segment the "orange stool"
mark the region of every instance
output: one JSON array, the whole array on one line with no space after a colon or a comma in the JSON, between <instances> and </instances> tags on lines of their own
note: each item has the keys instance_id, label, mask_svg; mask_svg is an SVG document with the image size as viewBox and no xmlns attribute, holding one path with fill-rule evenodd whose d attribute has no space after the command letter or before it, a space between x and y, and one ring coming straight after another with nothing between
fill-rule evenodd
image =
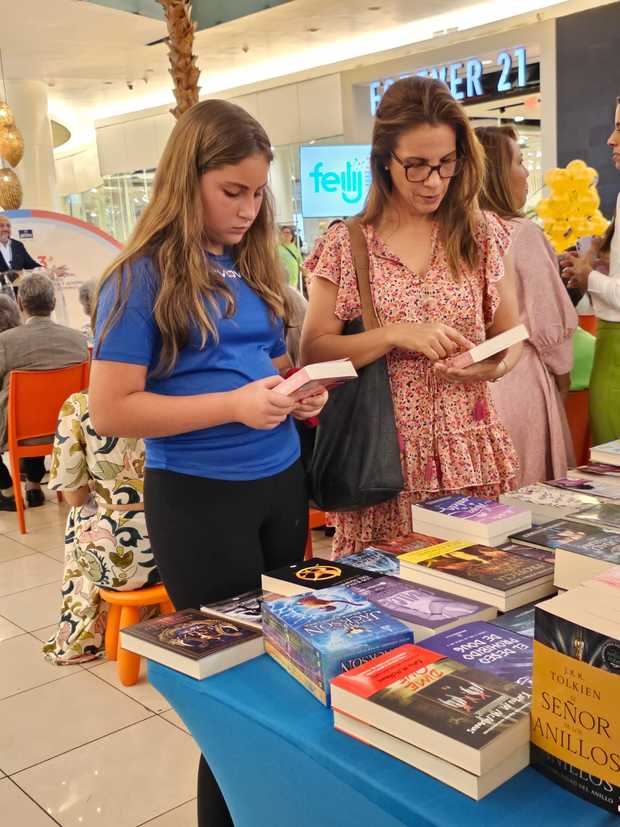
<instances>
[{"instance_id":1,"label":"orange stool","mask_svg":"<svg viewBox=\"0 0 620 827\"><path fill-rule=\"evenodd\" d=\"M140 607L159 605L163 615L174 612L174 607L163 584L158 585L131 591L116 591L104 589L100 589L100 596L109 606L105 638L105 653L108 660L117 660L117 672L121 683L125 686L134 685L138 680L140 668L140 656L121 648L119 633L123 628L140 622Z\"/></svg>"},{"instance_id":2,"label":"orange stool","mask_svg":"<svg viewBox=\"0 0 620 827\"><path fill-rule=\"evenodd\" d=\"M313 547L311 531L315 528L320 528L326 524L326 519L325 512L312 508L309 509L308 531L306 544L305 548L304 559L311 559L313 556Z\"/></svg>"}]
</instances>

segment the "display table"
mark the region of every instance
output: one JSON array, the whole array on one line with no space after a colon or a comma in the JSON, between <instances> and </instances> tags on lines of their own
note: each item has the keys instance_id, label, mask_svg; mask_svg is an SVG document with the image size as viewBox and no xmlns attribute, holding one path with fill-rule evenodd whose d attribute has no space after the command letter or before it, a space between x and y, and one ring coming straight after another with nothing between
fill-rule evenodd
<instances>
[{"instance_id":1,"label":"display table","mask_svg":"<svg viewBox=\"0 0 620 827\"><path fill-rule=\"evenodd\" d=\"M333 729L331 711L325 708L266 655L201 682L149 661L148 672L151 683L166 697L191 731L220 783L236 827L462 827L507 827L513 825L532 827L595 827L617 825L617 818L567 792L529 768L478 803L418 771Z\"/></svg>"}]
</instances>

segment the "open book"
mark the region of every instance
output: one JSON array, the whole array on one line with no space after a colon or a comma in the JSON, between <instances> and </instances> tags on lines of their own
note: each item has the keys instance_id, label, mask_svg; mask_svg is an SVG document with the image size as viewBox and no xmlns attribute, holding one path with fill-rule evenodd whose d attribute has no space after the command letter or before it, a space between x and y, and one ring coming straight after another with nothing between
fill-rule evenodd
<instances>
[{"instance_id":1,"label":"open book","mask_svg":"<svg viewBox=\"0 0 620 827\"><path fill-rule=\"evenodd\" d=\"M347 358L312 364L306 366L297 371L274 388L277 392L300 399L316 394L323 388L330 388L347 381L357 378L357 373L351 361Z\"/></svg>"},{"instance_id":2,"label":"open book","mask_svg":"<svg viewBox=\"0 0 620 827\"><path fill-rule=\"evenodd\" d=\"M465 368L471 365L482 361L506 349L519 342L529 338L529 333L525 325L520 324L512 328L487 340L471 349L448 360L451 367L460 368Z\"/></svg>"}]
</instances>

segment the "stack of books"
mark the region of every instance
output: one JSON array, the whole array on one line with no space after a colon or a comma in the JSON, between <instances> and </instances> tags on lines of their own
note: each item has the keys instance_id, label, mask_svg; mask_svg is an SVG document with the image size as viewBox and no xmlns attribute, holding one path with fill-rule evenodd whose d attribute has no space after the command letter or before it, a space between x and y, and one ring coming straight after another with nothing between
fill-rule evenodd
<instances>
[{"instance_id":1,"label":"stack of books","mask_svg":"<svg viewBox=\"0 0 620 827\"><path fill-rule=\"evenodd\" d=\"M577 494L584 497L591 497L599 501L616 501L620 499L620 469L616 469L617 474L611 475L611 479L601 479L602 474L594 471L601 466L584 466L587 470L582 477L573 472L569 472L572 476L546 482L545 486L559 489ZM602 466L608 469L613 466Z\"/></svg>"},{"instance_id":2,"label":"stack of books","mask_svg":"<svg viewBox=\"0 0 620 827\"><path fill-rule=\"evenodd\" d=\"M416 530L444 539L469 540L470 544L482 544L493 546L505 542L511 533L526 529L532 526L531 512L525 508L504 505L492 500L468 496L445 496L427 500L412 506L413 525Z\"/></svg>"},{"instance_id":3,"label":"stack of books","mask_svg":"<svg viewBox=\"0 0 620 827\"><path fill-rule=\"evenodd\" d=\"M616 569L536 607L533 667L532 730L532 763L541 772L567 789L618 816L620 809L620 644L620 578Z\"/></svg>"},{"instance_id":4,"label":"stack of books","mask_svg":"<svg viewBox=\"0 0 620 827\"><path fill-rule=\"evenodd\" d=\"M404 761L475 799L481 799L529 764L529 716L530 694L527 689L419 646L405 645L332 680L332 702L335 728Z\"/></svg>"},{"instance_id":5,"label":"stack of books","mask_svg":"<svg viewBox=\"0 0 620 827\"><path fill-rule=\"evenodd\" d=\"M551 520L564 518L569 514L582 508L599 504L600 500L588 493L582 493L558 487L554 487L550 484L533 484L500 496L500 502L508 505L528 508L531 512L533 524L541 524Z\"/></svg>"},{"instance_id":6,"label":"stack of books","mask_svg":"<svg viewBox=\"0 0 620 827\"><path fill-rule=\"evenodd\" d=\"M571 589L613 565L620 565L620 534L604 527L597 527L586 522L580 523L567 519L553 521L544 525L511 536L511 542L555 551L555 562L554 585L561 589Z\"/></svg>"},{"instance_id":7,"label":"stack of books","mask_svg":"<svg viewBox=\"0 0 620 827\"><path fill-rule=\"evenodd\" d=\"M567 519L576 522L614 530L615 531L620 531L620 504L616 503L599 503L586 508L574 511L567 515Z\"/></svg>"},{"instance_id":8,"label":"stack of books","mask_svg":"<svg viewBox=\"0 0 620 827\"><path fill-rule=\"evenodd\" d=\"M473 622L428 638L424 642L425 648L441 653L465 665L490 673L503 680L512 682L530 689L532 670L532 639L519 633L505 630L491 623L481 622Z\"/></svg>"},{"instance_id":9,"label":"stack of books","mask_svg":"<svg viewBox=\"0 0 620 827\"><path fill-rule=\"evenodd\" d=\"M263 628L266 652L319 700L329 706L330 679L401 645L413 641L412 632L402 623L348 588L337 587L263 602Z\"/></svg>"},{"instance_id":10,"label":"stack of books","mask_svg":"<svg viewBox=\"0 0 620 827\"><path fill-rule=\"evenodd\" d=\"M237 621L260 630L262 629L262 622L261 609L263 600L269 597L261 589L244 593L232 598L201 606L201 611L211 616L233 621Z\"/></svg>"},{"instance_id":11,"label":"stack of books","mask_svg":"<svg viewBox=\"0 0 620 827\"><path fill-rule=\"evenodd\" d=\"M591 462L609 465L616 467L620 467L620 439L618 439L607 443L592 447L590 451L590 458Z\"/></svg>"},{"instance_id":12,"label":"stack of books","mask_svg":"<svg viewBox=\"0 0 620 827\"><path fill-rule=\"evenodd\" d=\"M413 631L415 642L419 642L430 636L474 620L490 620L496 617L498 611L495 607L477 602L443 591L392 576L380 576L350 586L354 591L389 614L397 618Z\"/></svg>"},{"instance_id":13,"label":"stack of books","mask_svg":"<svg viewBox=\"0 0 620 827\"><path fill-rule=\"evenodd\" d=\"M441 589L466 598L495 606L502 612L530 603L553 593L554 565L549 562L482 545L470 545L465 541L443 543L433 547L404 555L400 558L401 568L401 577L419 583Z\"/></svg>"},{"instance_id":14,"label":"stack of books","mask_svg":"<svg viewBox=\"0 0 620 827\"><path fill-rule=\"evenodd\" d=\"M163 664L192 677L202 679L218 673L264 654L263 638L261 632L245 624L207 615L195 609L188 609L148 620L121 630L120 635L122 648Z\"/></svg>"}]
</instances>

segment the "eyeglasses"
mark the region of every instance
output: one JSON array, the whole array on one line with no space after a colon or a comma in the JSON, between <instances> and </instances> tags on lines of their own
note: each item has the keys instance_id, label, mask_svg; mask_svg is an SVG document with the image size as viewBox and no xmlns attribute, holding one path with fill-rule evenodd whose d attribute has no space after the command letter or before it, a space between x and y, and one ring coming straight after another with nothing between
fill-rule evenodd
<instances>
[{"instance_id":1,"label":"eyeglasses","mask_svg":"<svg viewBox=\"0 0 620 827\"><path fill-rule=\"evenodd\" d=\"M411 183L420 183L424 182L430 178L435 170L441 179L450 179L454 177L461 171L463 164L463 158L457 158L441 162L439 165L431 165L427 163L414 161L410 163L405 163L393 152L392 157L403 167L407 181Z\"/></svg>"}]
</instances>

